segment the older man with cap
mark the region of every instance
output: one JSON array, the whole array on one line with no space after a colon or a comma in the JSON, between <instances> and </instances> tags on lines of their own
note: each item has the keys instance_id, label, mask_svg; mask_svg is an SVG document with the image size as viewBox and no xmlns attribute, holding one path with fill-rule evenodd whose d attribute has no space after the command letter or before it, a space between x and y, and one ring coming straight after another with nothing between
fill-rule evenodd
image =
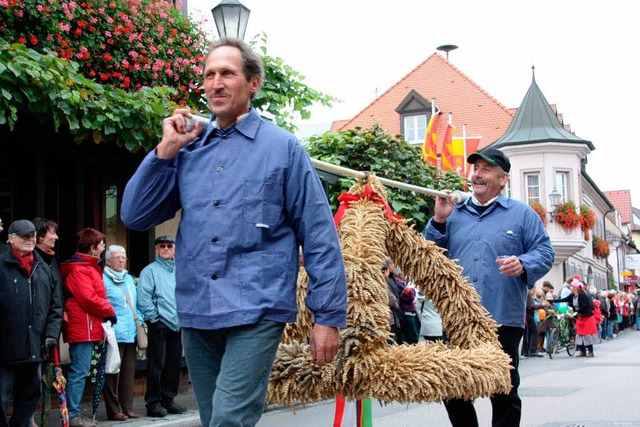
<instances>
[{"instance_id":1,"label":"older man with cap","mask_svg":"<svg viewBox=\"0 0 640 427\"><path fill-rule=\"evenodd\" d=\"M47 360L58 343L62 321L63 307L57 282L49 268L34 250L36 243L36 228L29 220L17 220L10 225L8 231L8 244L0 256L0 426L29 426L41 395L41 362ZM13 394L13 411L9 420L7 411Z\"/></svg>"},{"instance_id":2,"label":"older man with cap","mask_svg":"<svg viewBox=\"0 0 640 427\"><path fill-rule=\"evenodd\" d=\"M147 387L145 398L148 416L155 417L163 417L169 413L175 414L185 412L186 408L173 400L177 394L181 372L182 348L180 327L178 321L175 292L176 283L175 264L175 241L173 237L165 235L155 239L156 260L142 270L138 284L138 307L147 322L149 343L147 350Z\"/></svg>"},{"instance_id":3,"label":"older man with cap","mask_svg":"<svg viewBox=\"0 0 640 427\"><path fill-rule=\"evenodd\" d=\"M436 197L434 213L423 232L426 238L447 249L449 258L456 260L481 298L481 302L499 326L498 337L503 349L511 358L511 380L512 388L509 394L498 394L491 397L493 409L492 426L519 426L521 417L521 400L518 395L519 377L518 369L519 361L518 347L524 330L526 298L528 290L551 269L555 255L549 237L540 218L530 206L501 194L509 178L511 164L507 156L498 149L488 147L470 155L466 160L474 166L472 176L473 196L462 203L455 205L446 198ZM459 399L444 402L453 426L477 426L478 422L473 402Z\"/></svg>"}]
</instances>

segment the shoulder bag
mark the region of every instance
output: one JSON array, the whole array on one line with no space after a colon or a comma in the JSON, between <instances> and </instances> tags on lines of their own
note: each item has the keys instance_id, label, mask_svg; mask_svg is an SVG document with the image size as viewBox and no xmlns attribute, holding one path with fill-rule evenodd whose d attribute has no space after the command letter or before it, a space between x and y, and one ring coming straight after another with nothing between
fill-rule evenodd
<instances>
[{"instance_id":1,"label":"shoulder bag","mask_svg":"<svg viewBox=\"0 0 640 427\"><path fill-rule=\"evenodd\" d=\"M143 326L140 322L135 310L124 289L120 286L118 286L122 292L127 303L131 309L133 314L136 325L137 332L136 335L136 341L137 347L141 350L145 350L148 346L148 338L145 330Z\"/></svg>"}]
</instances>

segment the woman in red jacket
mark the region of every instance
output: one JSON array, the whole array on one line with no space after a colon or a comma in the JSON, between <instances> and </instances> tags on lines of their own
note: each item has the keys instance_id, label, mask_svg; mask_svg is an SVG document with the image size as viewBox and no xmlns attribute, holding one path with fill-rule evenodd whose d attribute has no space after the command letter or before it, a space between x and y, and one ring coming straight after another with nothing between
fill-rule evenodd
<instances>
[{"instance_id":1,"label":"woman in red jacket","mask_svg":"<svg viewBox=\"0 0 640 427\"><path fill-rule=\"evenodd\" d=\"M63 330L63 338L69 345L71 361L67 375L66 393L70 422L70 426L93 427L97 425L81 414L81 402L87 375L90 370L94 343L104 339L102 324L106 319L116 324L115 312L107 299L103 279L100 255L105 249L104 234L92 228L86 228L77 233L77 252L68 260L61 264L60 269L64 283L65 307Z\"/></svg>"}]
</instances>

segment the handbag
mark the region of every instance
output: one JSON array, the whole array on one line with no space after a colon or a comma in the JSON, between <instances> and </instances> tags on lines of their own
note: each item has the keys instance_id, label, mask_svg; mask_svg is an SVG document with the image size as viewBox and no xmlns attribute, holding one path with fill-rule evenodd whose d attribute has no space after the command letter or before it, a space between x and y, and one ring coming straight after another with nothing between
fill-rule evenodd
<instances>
[{"instance_id":1,"label":"handbag","mask_svg":"<svg viewBox=\"0 0 640 427\"><path fill-rule=\"evenodd\" d=\"M131 309L135 320L137 333L136 334L136 341L137 347L141 350L147 349L148 345L148 339L146 331L140 321L133 306L126 293L122 287L118 286L122 292L126 301Z\"/></svg>"},{"instance_id":2,"label":"handbag","mask_svg":"<svg viewBox=\"0 0 640 427\"><path fill-rule=\"evenodd\" d=\"M105 333L105 341L103 345L107 346L105 364L105 374L117 374L120 370L121 360L117 340L115 335L115 331L111 325L111 322L103 322L102 326Z\"/></svg>"}]
</instances>

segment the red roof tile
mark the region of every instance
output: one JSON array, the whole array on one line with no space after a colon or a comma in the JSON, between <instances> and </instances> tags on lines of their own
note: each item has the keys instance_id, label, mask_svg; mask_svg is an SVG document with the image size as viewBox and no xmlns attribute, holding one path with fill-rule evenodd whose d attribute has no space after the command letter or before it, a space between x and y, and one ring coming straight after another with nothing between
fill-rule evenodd
<instances>
[{"instance_id":1,"label":"red roof tile","mask_svg":"<svg viewBox=\"0 0 640 427\"><path fill-rule=\"evenodd\" d=\"M351 119L338 121L332 124L331 131L339 131L359 127L368 128L378 120L382 128L392 135L400 134L400 117L395 110L405 98L410 91L414 90L429 101L436 97L436 106L444 113L438 121L436 132L438 136L445 134L449 111L453 114L454 136L462 136L463 123L467 124L466 133L468 137L481 137L480 148L489 145L505 133L517 109L509 109L504 106L439 54L434 53L384 93ZM440 136L438 142L443 143Z\"/></svg>"},{"instance_id":2,"label":"red roof tile","mask_svg":"<svg viewBox=\"0 0 640 427\"><path fill-rule=\"evenodd\" d=\"M632 204L631 199L630 190L620 190L616 191L605 191L603 192L609 200L619 212L621 216L621 220L622 224L627 224L631 222L631 214Z\"/></svg>"}]
</instances>

